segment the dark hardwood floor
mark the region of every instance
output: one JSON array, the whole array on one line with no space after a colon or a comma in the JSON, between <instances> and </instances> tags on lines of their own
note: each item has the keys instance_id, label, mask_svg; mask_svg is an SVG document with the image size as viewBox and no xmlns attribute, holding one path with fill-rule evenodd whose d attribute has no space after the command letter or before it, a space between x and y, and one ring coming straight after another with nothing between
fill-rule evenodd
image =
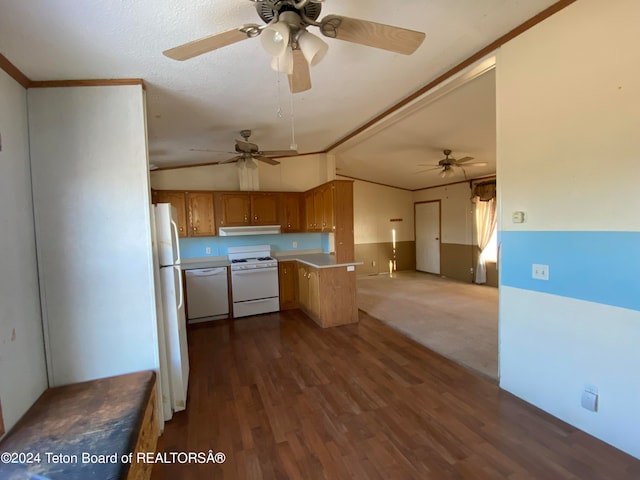
<instances>
[{"instance_id":1,"label":"dark hardwood floor","mask_svg":"<svg viewBox=\"0 0 640 480\"><path fill-rule=\"evenodd\" d=\"M222 452L227 456L224 464L155 464L152 480L201 479L455 479L640 479L639 461L546 414L498 388L494 383L424 348L361 312L359 324L322 330L298 310L275 314L198 326L188 331L191 367L188 408L168 422L158 445L158 452Z\"/></svg>"}]
</instances>

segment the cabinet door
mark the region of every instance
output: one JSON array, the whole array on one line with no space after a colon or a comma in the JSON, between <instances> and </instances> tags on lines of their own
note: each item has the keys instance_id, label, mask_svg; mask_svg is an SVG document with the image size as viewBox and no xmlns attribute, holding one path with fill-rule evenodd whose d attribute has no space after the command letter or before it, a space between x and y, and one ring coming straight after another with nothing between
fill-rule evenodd
<instances>
[{"instance_id":1,"label":"cabinet door","mask_svg":"<svg viewBox=\"0 0 640 480\"><path fill-rule=\"evenodd\" d=\"M276 193L253 193L250 195L251 203L251 207L252 223L255 225L279 225L279 195Z\"/></svg>"},{"instance_id":2,"label":"cabinet door","mask_svg":"<svg viewBox=\"0 0 640 480\"><path fill-rule=\"evenodd\" d=\"M298 299L301 309L308 311L309 309L309 285L307 267L299 264L298 267Z\"/></svg>"},{"instance_id":3,"label":"cabinet door","mask_svg":"<svg viewBox=\"0 0 640 480\"><path fill-rule=\"evenodd\" d=\"M250 212L251 204L249 194L243 193L225 193L221 195L222 218L220 220L220 226L241 226L251 224Z\"/></svg>"},{"instance_id":4,"label":"cabinet door","mask_svg":"<svg viewBox=\"0 0 640 480\"><path fill-rule=\"evenodd\" d=\"M349 181L334 181L334 214L336 262L341 263L350 262L354 260L354 229L353 225L354 221L353 204L353 183Z\"/></svg>"},{"instance_id":5,"label":"cabinet door","mask_svg":"<svg viewBox=\"0 0 640 480\"><path fill-rule=\"evenodd\" d=\"M302 230L301 219L301 201L302 195L298 193L286 193L282 195L281 203L282 207L281 226L282 231L287 233L294 232L298 232Z\"/></svg>"},{"instance_id":6,"label":"cabinet door","mask_svg":"<svg viewBox=\"0 0 640 480\"><path fill-rule=\"evenodd\" d=\"M314 191L309 191L304 194L305 218L305 231L310 232L315 231L316 227L315 213L314 202Z\"/></svg>"},{"instance_id":7,"label":"cabinet door","mask_svg":"<svg viewBox=\"0 0 640 480\"><path fill-rule=\"evenodd\" d=\"M176 208L178 217L177 219L178 233L179 237L187 237L188 233L187 228L187 210L185 192L181 191L167 191L159 190L154 192L154 203L169 203Z\"/></svg>"},{"instance_id":8,"label":"cabinet door","mask_svg":"<svg viewBox=\"0 0 640 480\"><path fill-rule=\"evenodd\" d=\"M280 309L283 310L297 308L298 304L297 297L298 299L298 274L296 270L296 261L285 261L278 264L279 274L279 283Z\"/></svg>"},{"instance_id":9,"label":"cabinet door","mask_svg":"<svg viewBox=\"0 0 640 480\"><path fill-rule=\"evenodd\" d=\"M320 317L320 274L318 269L313 268L309 268L307 273L308 281L308 301L309 305L308 308L313 318L319 321ZM327 299L327 301L332 301L331 299Z\"/></svg>"},{"instance_id":10,"label":"cabinet door","mask_svg":"<svg viewBox=\"0 0 640 480\"><path fill-rule=\"evenodd\" d=\"M214 205L212 192L187 192L186 195L189 212L190 225L189 228L189 236L194 237L215 236Z\"/></svg>"},{"instance_id":11,"label":"cabinet door","mask_svg":"<svg viewBox=\"0 0 640 480\"><path fill-rule=\"evenodd\" d=\"M313 191L314 203L314 231L322 231L323 217L323 189L320 188Z\"/></svg>"},{"instance_id":12,"label":"cabinet door","mask_svg":"<svg viewBox=\"0 0 640 480\"><path fill-rule=\"evenodd\" d=\"M333 184L323 188L322 191L322 232L332 232L335 230L334 211L334 188Z\"/></svg>"}]
</instances>

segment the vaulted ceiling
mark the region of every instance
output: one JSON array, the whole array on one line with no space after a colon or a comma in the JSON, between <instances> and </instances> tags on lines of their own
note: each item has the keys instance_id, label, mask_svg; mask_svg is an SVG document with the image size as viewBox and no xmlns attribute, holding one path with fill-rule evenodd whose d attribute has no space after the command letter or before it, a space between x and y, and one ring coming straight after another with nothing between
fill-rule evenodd
<instances>
[{"instance_id":1,"label":"vaulted ceiling","mask_svg":"<svg viewBox=\"0 0 640 480\"><path fill-rule=\"evenodd\" d=\"M333 151L340 174L411 189L444 182L436 172L415 173L444 157L442 150L448 147L456 158L470 156L489 165L466 169L469 176L485 175L495 168L495 98L494 75L490 69L449 89L445 94L424 97L347 141L339 143L363 125L555 2L550 0L352 0L324 0L320 18L331 13L398 26L426 33L425 42L410 56L325 37L330 49L324 59L310 69L312 89L295 95L290 94L286 75L275 73L259 39L253 38L181 62L162 55L163 51L189 41L251 23L262 24L252 0L138 0L134 2L93 0L4 0L0 5L0 52L31 80L142 78L147 88L150 162L160 167L210 163L230 158L241 129L252 129L251 140L265 150L289 149L294 134L299 153L320 152L340 143ZM215 152L199 152L191 149L209 149ZM315 26L308 30L319 35Z\"/></svg>"}]
</instances>

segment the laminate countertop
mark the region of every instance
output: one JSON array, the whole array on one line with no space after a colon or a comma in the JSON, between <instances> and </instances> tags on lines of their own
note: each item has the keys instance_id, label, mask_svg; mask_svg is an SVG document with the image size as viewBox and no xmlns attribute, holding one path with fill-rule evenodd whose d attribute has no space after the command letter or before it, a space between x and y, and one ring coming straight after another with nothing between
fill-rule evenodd
<instances>
[{"instance_id":1,"label":"laminate countertop","mask_svg":"<svg viewBox=\"0 0 640 480\"><path fill-rule=\"evenodd\" d=\"M180 265L181 270L204 269L213 268L221 268L228 267L232 263L225 257L221 258L216 258L208 259L204 258L192 259L183 259Z\"/></svg>"},{"instance_id":2,"label":"laminate countertop","mask_svg":"<svg viewBox=\"0 0 640 480\"><path fill-rule=\"evenodd\" d=\"M359 261L337 263L335 255L323 253L312 253L310 254L305 254L299 255L293 254L289 255L281 254L276 257L280 261L297 261L315 268L331 268L347 266L354 266L361 265L364 263Z\"/></svg>"},{"instance_id":3,"label":"laminate countertop","mask_svg":"<svg viewBox=\"0 0 640 480\"><path fill-rule=\"evenodd\" d=\"M278 261L297 261L315 268L332 268L337 267L362 265L363 262L355 261L351 262L337 263L335 255L324 253L305 253L301 254L284 252L280 252L274 255ZM183 259L180 267L184 270L228 267L232 263L225 257L215 257L210 259L205 258L189 259Z\"/></svg>"}]
</instances>

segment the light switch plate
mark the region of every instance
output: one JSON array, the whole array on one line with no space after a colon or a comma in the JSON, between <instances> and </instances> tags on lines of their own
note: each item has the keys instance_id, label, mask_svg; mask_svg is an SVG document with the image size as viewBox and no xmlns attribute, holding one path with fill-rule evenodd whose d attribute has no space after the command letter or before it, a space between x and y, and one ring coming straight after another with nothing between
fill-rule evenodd
<instances>
[{"instance_id":1,"label":"light switch plate","mask_svg":"<svg viewBox=\"0 0 640 480\"><path fill-rule=\"evenodd\" d=\"M581 401L581 406L587 410L594 412L597 412L598 404L598 395L589 391L585 390L582 394Z\"/></svg>"},{"instance_id":2,"label":"light switch plate","mask_svg":"<svg viewBox=\"0 0 640 480\"><path fill-rule=\"evenodd\" d=\"M351 265L350 265L348 266L347 267L347 271L350 272L355 271L355 266Z\"/></svg>"}]
</instances>

